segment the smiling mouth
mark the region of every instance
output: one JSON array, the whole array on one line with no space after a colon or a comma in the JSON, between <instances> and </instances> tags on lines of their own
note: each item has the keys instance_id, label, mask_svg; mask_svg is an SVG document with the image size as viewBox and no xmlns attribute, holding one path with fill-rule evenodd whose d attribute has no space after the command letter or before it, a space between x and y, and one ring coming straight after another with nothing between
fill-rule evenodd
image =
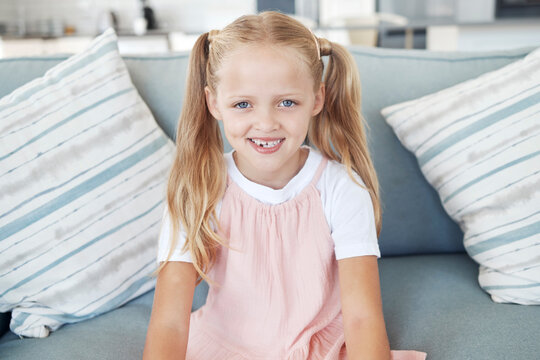
<instances>
[{"instance_id":1,"label":"smiling mouth","mask_svg":"<svg viewBox=\"0 0 540 360\"><path fill-rule=\"evenodd\" d=\"M259 139L249 138L247 139L256 145L263 148L271 148L276 146L283 142L286 139L284 138L283 138L271 141L264 141Z\"/></svg>"}]
</instances>

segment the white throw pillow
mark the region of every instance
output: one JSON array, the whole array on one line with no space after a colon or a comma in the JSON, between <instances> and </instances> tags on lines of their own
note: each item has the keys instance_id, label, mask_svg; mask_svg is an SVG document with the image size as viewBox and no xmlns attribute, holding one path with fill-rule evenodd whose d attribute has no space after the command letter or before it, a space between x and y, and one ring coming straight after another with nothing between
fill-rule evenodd
<instances>
[{"instance_id":1,"label":"white throw pillow","mask_svg":"<svg viewBox=\"0 0 540 360\"><path fill-rule=\"evenodd\" d=\"M159 127L132 83L126 67L118 52L116 34L110 28L93 41L86 50L69 58L48 71L43 77L33 80L0 100L0 312L12 311L11 330L21 336L44 337L64 324L88 319L113 309L153 288L156 280L148 275L156 268L156 247L163 210L167 173L173 158L174 146Z\"/></svg>"},{"instance_id":2,"label":"white throw pillow","mask_svg":"<svg viewBox=\"0 0 540 360\"><path fill-rule=\"evenodd\" d=\"M480 264L479 281L482 288L487 291L495 302L526 304L540 304L540 48L524 58L497 70L430 95L382 109L382 113L404 146L415 154L425 178L438 192L445 210L461 227L464 233L464 246L471 257Z\"/></svg>"}]
</instances>

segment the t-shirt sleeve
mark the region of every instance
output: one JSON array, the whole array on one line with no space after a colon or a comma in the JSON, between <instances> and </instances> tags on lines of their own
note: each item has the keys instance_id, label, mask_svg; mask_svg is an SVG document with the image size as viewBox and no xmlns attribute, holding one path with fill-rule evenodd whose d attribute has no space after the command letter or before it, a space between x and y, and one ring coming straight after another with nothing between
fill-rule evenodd
<instances>
[{"instance_id":1,"label":"t-shirt sleeve","mask_svg":"<svg viewBox=\"0 0 540 360\"><path fill-rule=\"evenodd\" d=\"M334 243L335 255L337 260L357 256L374 255L380 258L380 253L377 236L372 201L368 190L360 186L353 181L343 167L334 176L332 191L330 222L331 232ZM360 177L355 173L353 173L360 184L365 185Z\"/></svg>"},{"instance_id":2,"label":"t-shirt sleeve","mask_svg":"<svg viewBox=\"0 0 540 360\"><path fill-rule=\"evenodd\" d=\"M171 234L172 229L169 210L167 206L165 206L161 226L159 238L157 260L159 262L167 260L167 258L171 244L172 239ZM180 229L177 243L173 250L171 257L170 256L169 261L177 261L192 262L190 254L188 250L184 253L182 253L182 248L186 240L186 235L180 224Z\"/></svg>"}]
</instances>

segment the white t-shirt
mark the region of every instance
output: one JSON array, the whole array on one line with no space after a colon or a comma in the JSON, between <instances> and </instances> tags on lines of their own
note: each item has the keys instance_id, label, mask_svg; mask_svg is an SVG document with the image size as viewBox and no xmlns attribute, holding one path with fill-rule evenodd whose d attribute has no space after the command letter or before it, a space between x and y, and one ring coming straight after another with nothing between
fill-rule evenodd
<instances>
[{"instance_id":1,"label":"white t-shirt","mask_svg":"<svg viewBox=\"0 0 540 360\"><path fill-rule=\"evenodd\" d=\"M380 257L380 253L376 233L376 229L371 198L368 191L357 184L350 178L344 165L334 161L329 160L316 186L320 193L324 212L334 243L335 256L337 260L356 256L373 255ZM306 146L310 151L307 159L301 170L289 182L284 188L276 190L266 186L255 183L246 178L237 168L232 155L234 151L224 154L229 175L233 181L249 195L265 204L279 204L295 197L311 182L322 159L321 153L315 149ZM169 252L170 220L167 207L165 207L160 234L157 261L165 261ZM173 252L170 261L179 261L192 262L189 252L182 254L181 250L185 242L185 232L181 229L178 243ZM358 182L364 185L360 177L353 172ZM219 219L221 201L216 210Z\"/></svg>"}]
</instances>

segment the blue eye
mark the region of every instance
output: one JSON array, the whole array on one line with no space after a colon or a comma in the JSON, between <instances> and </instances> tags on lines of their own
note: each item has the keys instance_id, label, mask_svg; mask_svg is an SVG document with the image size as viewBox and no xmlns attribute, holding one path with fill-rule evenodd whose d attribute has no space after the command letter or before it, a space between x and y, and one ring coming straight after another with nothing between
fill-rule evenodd
<instances>
[{"instance_id":1,"label":"blue eye","mask_svg":"<svg viewBox=\"0 0 540 360\"><path fill-rule=\"evenodd\" d=\"M280 103L285 107L291 107L296 104L295 103L295 102L291 100L284 100Z\"/></svg>"},{"instance_id":2,"label":"blue eye","mask_svg":"<svg viewBox=\"0 0 540 360\"><path fill-rule=\"evenodd\" d=\"M238 103L234 106L237 108L244 109L248 108L249 104L248 102L244 101Z\"/></svg>"}]
</instances>

